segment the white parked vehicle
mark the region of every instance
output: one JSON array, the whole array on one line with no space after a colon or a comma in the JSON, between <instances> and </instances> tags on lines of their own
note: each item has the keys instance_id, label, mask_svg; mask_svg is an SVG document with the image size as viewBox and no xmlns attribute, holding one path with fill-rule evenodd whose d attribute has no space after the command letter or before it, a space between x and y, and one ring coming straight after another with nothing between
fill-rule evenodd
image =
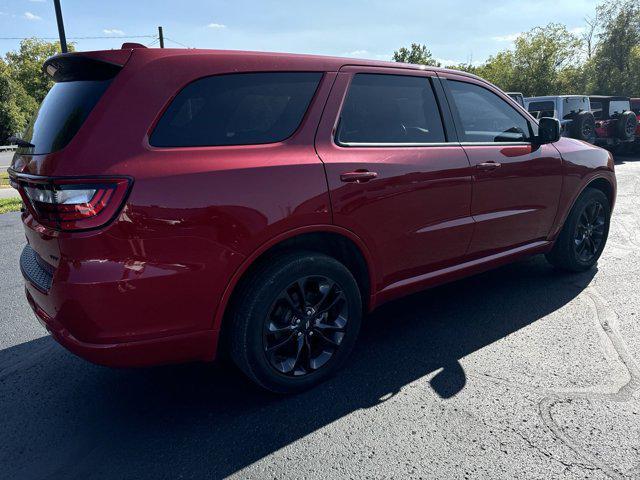
<instances>
[{"instance_id":1,"label":"white parked vehicle","mask_svg":"<svg viewBox=\"0 0 640 480\"><path fill-rule=\"evenodd\" d=\"M507 95L513 99L515 101L521 106L524 108L526 108L523 94L520 92L507 92Z\"/></svg>"},{"instance_id":2,"label":"white parked vehicle","mask_svg":"<svg viewBox=\"0 0 640 480\"><path fill-rule=\"evenodd\" d=\"M525 104L528 111L536 118L549 117L558 119L561 124L561 135L589 142L594 143L596 137L595 124L595 119L591 109L590 100L588 96L575 95L562 95L558 96L549 96L529 97L525 99Z\"/></svg>"}]
</instances>

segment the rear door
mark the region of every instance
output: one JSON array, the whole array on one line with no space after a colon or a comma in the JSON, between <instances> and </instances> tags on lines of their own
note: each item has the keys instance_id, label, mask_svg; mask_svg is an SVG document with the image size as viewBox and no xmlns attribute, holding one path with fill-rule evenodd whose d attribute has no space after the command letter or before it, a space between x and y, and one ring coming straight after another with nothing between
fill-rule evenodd
<instances>
[{"instance_id":1,"label":"rear door","mask_svg":"<svg viewBox=\"0 0 640 480\"><path fill-rule=\"evenodd\" d=\"M334 223L352 231L365 240L377 262L378 290L437 268L459 262L466 252L473 230L473 221L470 215L471 195L471 169L463 149L456 141L450 114L438 101L434 89L442 88L434 72L389 68L346 67L340 71L329 98L316 137L317 152L325 165L333 210Z\"/></svg>"},{"instance_id":2,"label":"rear door","mask_svg":"<svg viewBox=\"0 0 640 480\"><path fill-rule=\"evenodd\" d=\"M555 217L562 183L562 162L560 154L553 145L537 145L531 142L537 131L537 125L509 103L500 91L479 80L448 73L443 73L445 87L460 139L472 167L474 180L471 212L476 223L472 242L468 253L472 256L483 256L546 238L550 231Z\"/></svg>"}]
</instances>

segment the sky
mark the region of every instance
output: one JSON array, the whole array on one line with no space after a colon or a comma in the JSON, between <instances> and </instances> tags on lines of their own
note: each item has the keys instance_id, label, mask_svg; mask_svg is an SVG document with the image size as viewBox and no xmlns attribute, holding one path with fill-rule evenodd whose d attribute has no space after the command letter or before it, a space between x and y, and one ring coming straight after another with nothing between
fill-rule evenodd
<instances>
[{"instance_id":1,"label":"sky","mask_svg":"<svg viewBox=\"0 0 640 480\"><path fill-rule=\"evenodd\" d=\"M306 53L390 60L394 50L414 42L427 44L433 55L444 64L465 63L480 63L496 52L510 47L518 33L552 22L561 22L577 34L584 28L584 17L593 15L597 1L585 0L487 1L454 0L428 1L406 0L401 1L319 0L314 1L266 0L185 0L163 1L139 0L61 0L66 33L69 41L74 41L78 50L118 49L123 41L133 41L147 45L155 41L158 25L162 25L166 39L165 46ZM5 37L57 37L55 14L52 0L0 0L0 55L17 48L20 40ZM84 39L80 37L104 37L117 38Z\"/></svg>"}]
</instances>

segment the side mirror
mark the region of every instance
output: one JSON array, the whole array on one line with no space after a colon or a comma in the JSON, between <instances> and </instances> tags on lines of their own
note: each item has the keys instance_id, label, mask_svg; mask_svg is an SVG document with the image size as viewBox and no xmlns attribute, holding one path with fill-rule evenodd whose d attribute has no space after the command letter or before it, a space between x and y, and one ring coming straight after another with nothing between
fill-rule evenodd
<instances>
[{"instance_id":1,"label":"side mirror","mask_svg":"<svg viewBox=\"0 0 640 480\"><path fill-rule=\"evenodd\" d=\"M560 138L560 123L557 119L548 117L544 117L539 120L539 131L538 135L536 139L536 143L541 144L547 144L557 142Z\"/></svg>"}]
</instances>

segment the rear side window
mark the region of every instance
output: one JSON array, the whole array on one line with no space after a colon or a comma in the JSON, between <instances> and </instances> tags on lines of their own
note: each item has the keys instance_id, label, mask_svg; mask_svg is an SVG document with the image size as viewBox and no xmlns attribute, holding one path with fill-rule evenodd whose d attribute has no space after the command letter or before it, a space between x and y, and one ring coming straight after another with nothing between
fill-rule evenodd
<instances>
[{"instance_id":1,"label":"rear side window","mask_svg":"<svg viewBox=\"0 0 640 480\"><path fill-rule=\"evenodd\" d=\"M399 75L373 74L356 74L351 82L341 114L336 140L340 145L365 144L416 144L446 142L440 114L429 78Z\"/></svg>"},{"instance_id":2,"label":"rear side window","mask_svg":"<svg viewBox=\"0 0 640 480\"><path fill-rule=\"evenodd\" d=\"M537 119L545 117L554 117L555 109L555 105L553 101L531 101L528 106L528 111Z\"/></svg>"},{"instance_id":3,"label":"rear side window","mask_svg":"<svg viewBox=\"0 0 640 480\"><path fill-rule=\"evenodd\" d=\"M51 153L62 149L70 142L80 128L111 82L111 78L106 80L92 80L64 81L55 84L47 94L40 107L24 134L23 139L35 145L26 149L24 153L37 154Z\"/></svg>"},{"instance_id":4,"label":"rear side window","mask_svg":"<svg viewBox=\"0 0 640 480\"><path fill-rule=\"evenodd\" d=\"M463 142L525 142L531 140L532 134L529 122L504 100L497 95L487 89L475 84L458 81L448 81L449 88L463 129Z\"/></svg>"},{"instance_id":5,"label":"rear side window","mask_svg":"<svg viewBox=\"0 0 640 480\"><path fill-rule=\"evenodd\" d=\"M313 97L322 76L320 72L273 72L233 74L207 77L189 84L176 96L162 116L150 138L150 145L160 147L217 146L275 143L284 140L293 134L298 127Z\"/></svg>"}]
</instances>

